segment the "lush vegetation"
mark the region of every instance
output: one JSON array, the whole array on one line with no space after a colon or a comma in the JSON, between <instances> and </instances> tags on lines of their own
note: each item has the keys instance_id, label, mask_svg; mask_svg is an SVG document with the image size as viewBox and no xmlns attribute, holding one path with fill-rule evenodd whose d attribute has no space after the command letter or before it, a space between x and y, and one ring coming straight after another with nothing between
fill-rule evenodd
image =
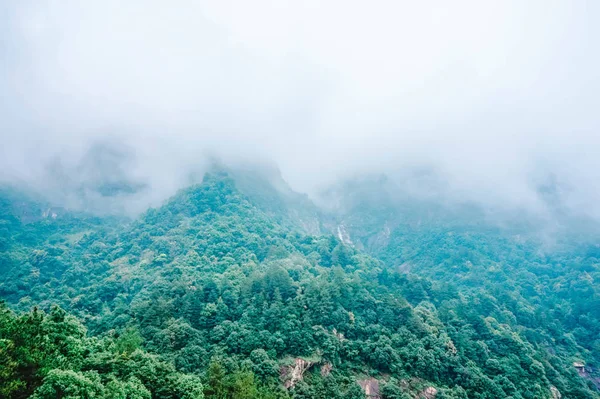
<instances>
[{"instance_id":1,"label":"lush vegetation","mask_svg":"<svg viewBox=\"0 0 600 399\"><path fill-rule=\"evenodd\" d=\"M0 310L0 396L11 398L114 398L365 398L360 383L372 377L378 380L383 398L415 398L433 386L439 398L552 398L556 389L567 398L598 398L592 375L582 378L572 364L585 361L591 371L600 363L598 282L600 266L594 252L579 248L544 256L533 243L520 243L484 229L459 230L442 225L412 230L409 223L396 223L385 241L369 247L369 239L390 223L377 208L364 207L352 229L362 229L365 253L327 233L337 216L317 215L305 199L276 198L278 190L248 190L224 173L207 174L202 184L181 191L159 208L151 209L135 220L91 217L58 209L34 218L49 206L9 191L2 192L0 206L0 294L10 305ZM321 234L306 234L307 218L321 218L308 229ZM299 372L297 359L302 359L304 373Z\"/></svg>"}]
</instances>

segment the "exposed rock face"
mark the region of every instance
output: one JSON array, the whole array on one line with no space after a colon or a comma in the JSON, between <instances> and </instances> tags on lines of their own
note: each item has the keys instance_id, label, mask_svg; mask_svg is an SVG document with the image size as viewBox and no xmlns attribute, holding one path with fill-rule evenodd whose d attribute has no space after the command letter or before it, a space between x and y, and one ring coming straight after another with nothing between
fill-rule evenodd
<instances>
[{"instance_id":1,"label":"exposed rock face","mask_svg":"<svg viewBox=\"0 0 600 399\"><path fill-rule=\"evenodd\" d=\"M42 212L42 217L45 218L49 218L56 219L58 215L58 210L55 208L48 208L47 210Z\"/></svg>"},{"instance_id":2,"label":"exposed rock face","mask_svg":"<svg viewBox=\"0 0 600 399\"><path fill-rule=\"evenodd\" d=\"M344 225L342 224L337 227L337 235L341 242L347 245L353 246L353 243Z\"/></svg>"},{"instance_id":3,"label":"exposed rock face","mask_svg":"<svg viewBox=\"0 0 600 399\"><path fill-rule=\"evenodd\" d=\"M580 377L585 378L589 378L589 375L584 363L580 362L574 362L573 365Z\"/></svg>"},{"instance_id":4,"label":"exposed rock face","mask_svg":"<svg viewBox=\"0 0 600 399\"><path fill-rule=\"evenodd\" d=\"M572 367L576 368L577 372L579 376L590 381L600 390L600 377L598 377L598 371L592 368L587 366L581 362L574 362Z\"/></svg>"},{"instance_id":5,"label":"exposed rock face","mask_svg":"<svg viewBox=\"0 0 600 399\"><path fill-rule=\"evenodd\" d=\"M285 388L289 389L293 387L297 382L302 380L304 372L310 368L314 363L305 360L301 358L296 358L293 365L282 366L280 370L280 377L284 384Z\"/></svg>"},{"instance_id":6,"label":"exposed rock face","mask_svg":"<svg viewBox=\"0 0 600 399\"><path fill-rule=\"evenodd\" d=\"M447 352L451 354L451 355L455 355L457 354L457 350L452 340L449 340L446 344Z\"/></svg>"},{"instance_id":7,"label":"exposed rock face","mask_svg":"<svg viewBox=\"0 0 600 399\"><path fill-rule=\"evenodd\" d=\"M552 399L561 399L562 397L561 393L560 392L555 386L551 386L550 389L552 397Z\"/></svg>"},{"instance_id":8,"label":"exposed rock face","mask_svg":"<svg viewBox=\"0 0 600 399\"><path fill-rule=\"evenodd\" d=\"M438 392L438 391L436 388L432 387L427 387L426 389L421 392L420 392L418 397L422 399L434 399L436 396Z\"/></svg>"},{"instance_id":9,"label":"exposed rock face","mask_svg":"<svg viewBox=\"0 0 600 399\"><path fill-rule=\"evenodd\" d=\"M331 363L326 363L322 365L320 370L321 376L326 377L330 374L333 367Z\"/></svg>"},{"instance_id":10,"label":"exposed rock face","mask_svg":"<svg viewBox=\"0 0 600 399\"><path fill-rule=\"evenodd\" d=\"M366 379L357 381L358 383L364 391L367 398L370 399L381 399L380 393L379 380L372 378Z\"/></svg>"},{"instance_id":11,"label":"exposed rock face","mask_svg":"<svg viewBox=\"0 0 600 399\"><path fill-rule=\"evenodd\" d=\"M344 334L339 332L334 328L332 331L333 335L341 341L345 340Z\"/></svg>"}]
</instances>

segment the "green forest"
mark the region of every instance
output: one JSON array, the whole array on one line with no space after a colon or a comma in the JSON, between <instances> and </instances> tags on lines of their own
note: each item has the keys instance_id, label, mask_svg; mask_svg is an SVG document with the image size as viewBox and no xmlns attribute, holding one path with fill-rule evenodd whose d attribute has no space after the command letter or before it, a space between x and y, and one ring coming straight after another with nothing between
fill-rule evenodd
<instances>
[{"instance_id":1,"label":"green forest","mask_svg":"<svg viewBox=\"0 0 600 399\"><path fill-rule=\"evenodd\" d=\"M38 196L10 186L0 189L0 395L6 399L106 398L139 399L262 398L499 399L600 399L600 248L597 242L566 236L549 248L519 227L513 231L478 222L479 216L441 217L445 210L432 210L365 196L348 186L356 195L338 212L321 209L303 195L281 190L256 176L217 171L207 173L201 183L182 189L161 205L134 218L97 215L61 208Z\"/></svg>"}]
</instances>

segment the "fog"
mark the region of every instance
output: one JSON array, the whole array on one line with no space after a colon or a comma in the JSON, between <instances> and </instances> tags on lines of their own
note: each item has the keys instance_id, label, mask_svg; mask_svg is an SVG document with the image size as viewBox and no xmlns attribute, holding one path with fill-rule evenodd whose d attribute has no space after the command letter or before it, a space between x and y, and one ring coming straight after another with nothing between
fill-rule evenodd
<instances>
[{"instance_id":1,"label":"fog","mask_svg":"<svg viewBox=\"0 0 600 399\"><path fill-rule=\"evenodd\" d=\"M296 2L274 1L31 1L0 3L0 78L1 180L50 190L101 178L97 175L123 176L146 187L144 198L136 198L138 208L165 198L202 171L215 155L226 163L273 162L294 189L313 195L338 179L369 173L385 173L417 187L416 192L432 190L448 201L473 201L486 206L521 209L543 214L549 205L539 189L551 185L566 210L587 218L600 218L600 101L600 54L598 50L600 3L592 1L308 1ZM109 169L99 171L85 161L100 145L119 149L99 161ZM439 187L419 186L416 170L435 174Z\"/></svg>"}]
</instances>

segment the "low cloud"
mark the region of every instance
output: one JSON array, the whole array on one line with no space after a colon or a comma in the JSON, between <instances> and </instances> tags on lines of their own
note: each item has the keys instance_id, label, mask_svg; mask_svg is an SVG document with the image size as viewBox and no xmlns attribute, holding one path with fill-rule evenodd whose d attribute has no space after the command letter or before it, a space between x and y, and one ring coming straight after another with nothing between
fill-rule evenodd
<instances>
[{"instance_id":1,"label":"low cloud","mask_svg":"<svg viewBox=\"0 0 600 399\"><path fill-rule=\"evenodd\" d=\"M207 164L208 154L216 154L227 162L267 160L277 164L293 188L311 193L341 178L368 173L387 173L402 180L414 170L433 170L441 196L451 201L474 201L487 206L527 209L543 213L549 204L542 190L549 185L567 209L589 218L600 218L600 116L596 95L600 88L600 56L595 52L600 6L589 2L506 1L502 2L455 1L396 2L310 1L290 3L275 2L127 1L110 0L101 2L51 1L8 2L0 6L0 84L3 88L0 109L2 139L0 180L26 182L44 188L50 164L81 180L98 178L80 170L92 148L107 141L122 146L129 160L119 167L127 177L143 185L152 204L184 185Z\"/></svg>"}]
</instances>

